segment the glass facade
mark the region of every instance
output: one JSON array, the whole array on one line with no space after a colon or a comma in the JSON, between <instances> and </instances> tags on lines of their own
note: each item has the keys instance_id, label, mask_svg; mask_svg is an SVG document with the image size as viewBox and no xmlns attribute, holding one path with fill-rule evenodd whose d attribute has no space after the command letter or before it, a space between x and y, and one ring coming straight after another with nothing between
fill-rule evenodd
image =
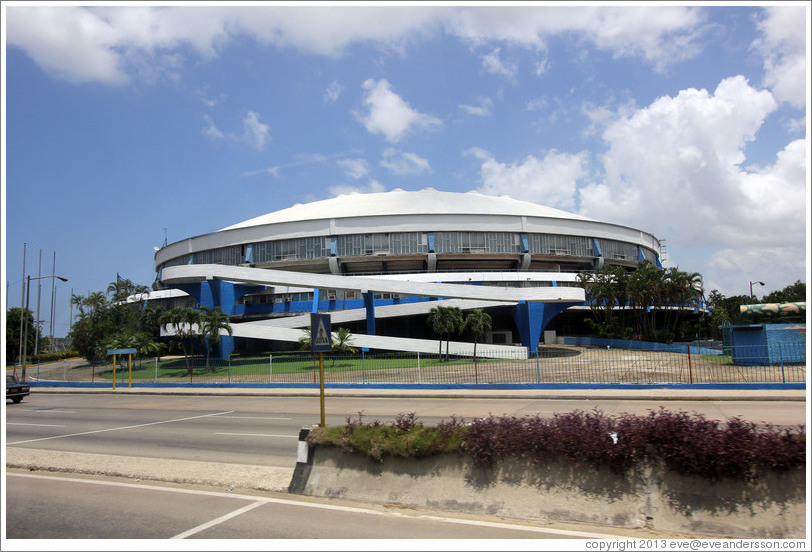
<instances>
[{"instance_id":1,"label":"glass facade","mask_svg":"<svg viewBox=\"0 0 812 552\"><path fill-rule=\"evenodd\" d=\"M435 253L521 253L520 233L488 232L435 232Z\"/></svg>"},{"instance_id":2,"label":"glass facade","mask_svg":"<svg viewBox=\"0 0 812 552\"><path fill-rule=\"evenodd\" d=\"M335 241L335 254L339 257L349 257L371 255L401 255L429 253L429 232L402 232L398 233L380 233L310 237L257 242L252 244L223 247L180 256L164 263L161 268L189 264L216 264L237 265L245 262L246 249L252 249L252 263L265 263L277 261L326 258L330 256ZM434 252L439 254L448 253L499 253L522 254L522 234L514 232L495 232L439 231L434 233ZM594 257L593 239L589 237L536 233L526 235L529 253L533 255L588 257ZM599 238L602 255L607 260L640 261L639 250L642 250L644 259L656 264L657 256L655 252L631 243Z\"/></svg>"},{"instance_id":3,"label":"glass facade","mask_svg":"<svg viewBox=\"0 0 812 552\"><path fill-rule=\"evenodd\" d=\"M612 260L617 260L634 261L638 260L638 250L636 245L619 241L603 239L599 239L600 246L605 259Z\"/></svg>"},{"instance_id":4,"label":"glass facade","mask_svg":"<svg viewBox=\"0 0 812 552\"><path fill-rule=\"evenodd\" d=\"M343 235L336 237L336 255L341 256L357 256L381 254L391 254L395 255L408 254L423 254L428 252L428 238L426 233L412 232L386 233Z\"/></svg>"},{"instance_id":5,"label":"glass facade","mask_svg":"<svg viewBox=\"0 0 812 552\"><path fill-rule=\"evenodd\" d=\"M589 257L593 256L592 240L587 237L547 234L529 234L528 239L529 253L534 254L575 256L582 257Z\"/></svg>"}]
</instances>

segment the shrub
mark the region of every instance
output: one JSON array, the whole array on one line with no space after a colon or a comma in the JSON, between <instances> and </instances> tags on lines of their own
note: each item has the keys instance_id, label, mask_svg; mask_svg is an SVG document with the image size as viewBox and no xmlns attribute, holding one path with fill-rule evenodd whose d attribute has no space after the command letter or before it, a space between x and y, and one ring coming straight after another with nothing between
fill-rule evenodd
<instances>
[{"instance_id":1,"label":"shrub","mask_svg":"<svg viewBox=\"0 0 812 552\"><path fill-rule=\"evenodd\" d=\"M509 456L534 462L563 461L577 467L606 467L617 472L625 472L643 459L662 462L665 467L678 473L700 476L714 480L726 478L753 480L766 470L784 471L804 466L806 461L805 428L781 429L770 426L760 428L735 416L724 423L706 419L703 415L666 411L663 407L644 416L626 414L610 417L597 410L585 412L579 410L546 418L538 416L516 417L512 416L479 418L468 423L455 417L441 422L434 428L424 426L413 414L399 414L389 426L377 421L365 424L359 411L357 419L348 419L345 426L313 429L309 438L310 443L336 446L381 461L387 456L420 457L447 452L458 452L470 456L477 465L489 465Z\"/></svg>"}]
</instances>

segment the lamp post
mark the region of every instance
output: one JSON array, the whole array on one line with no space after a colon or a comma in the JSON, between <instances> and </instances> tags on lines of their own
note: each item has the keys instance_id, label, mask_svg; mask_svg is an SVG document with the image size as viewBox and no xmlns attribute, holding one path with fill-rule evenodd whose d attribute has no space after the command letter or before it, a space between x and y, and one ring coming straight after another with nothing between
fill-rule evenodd
<instances>
[{"instance_id":1,"label":"lamp post","mask_svg":"<svg viewBox=\"0 0 812 552\"><path fill-rule=\"evenodd\" d=\"M754 301L753 288L753 284L758 284L765 287L765 283L760 281L751 281L749 282L750 288L750 297L751 305Z\"/></svg>"},{"instance_id":2,"label":"lamp post","mask_svg":"<svg viewBox=\"0 0 812 552\"><path fill-rule=\"evenodd\" d=\"M57 278L66 283L68 279L64 277L53 275L48 275L46 276L40 276L32 278L31 276L27 276L25 310L24 308L23 316L25 319L24 329L22 337L22 353L21 357L22 373L22 381L26 382L26 363L27 341L27 328L28 330L27 314L29 309L30 289L30 284L31 280L38 280L46 278Z\"/></svg>"}]
</instances>

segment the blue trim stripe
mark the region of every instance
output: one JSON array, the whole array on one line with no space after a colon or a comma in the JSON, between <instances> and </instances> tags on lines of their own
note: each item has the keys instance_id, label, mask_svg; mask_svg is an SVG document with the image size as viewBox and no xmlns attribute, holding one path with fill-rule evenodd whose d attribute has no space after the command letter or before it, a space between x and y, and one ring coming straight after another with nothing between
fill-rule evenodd
<instances>
[{"instance_id":1,"label":"blue trim stripe","mask_svg":"<svg viewBox=\"0 0 812 552\"><path fill-rule=\"evenodd\" d=\"M420 390L443 389L491 390L530 389L585 389L672 389L721 390L806 390L806 383L757 383L673 384L631 384L567 383L523 384L373 384L325 383L325 388L344 389L407 389ZM134 382L132 387L147 388L279 388L304 389L318 389L320 385L309 383L187 383L180 382L152 383ZM113 382L26 382L32 387L111 388ZM118 382L119 387L128 384L126 382Z\"/></svg>"}]
</instances>

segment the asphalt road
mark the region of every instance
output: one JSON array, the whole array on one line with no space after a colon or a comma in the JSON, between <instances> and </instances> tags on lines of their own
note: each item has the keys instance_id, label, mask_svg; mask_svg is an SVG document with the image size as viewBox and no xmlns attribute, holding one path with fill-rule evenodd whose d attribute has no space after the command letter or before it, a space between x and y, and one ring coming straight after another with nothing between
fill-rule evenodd
<instances>
[{"instance_id":1,"label":"asphalt road","mask_svg":"<svg viewBox=\"0 0 812 552\"><path fill-rule=\"evenodd\" d=\"M320 409L318 397L263 396L147 395L52 393L36 391L20 404L6 406L6 442L8 446L87 453L232 463L294 468L298 433L301 427L319 424ZM804 424L806 419L805 403L801 401L720 401L704 400L664 401L616 399L575 400L471 398L411 398L410 397L328 397L325 403L327 425L343 424L350 418L389 421L401 413L413 413L427 426L452 416L467 418L490 415L551 415L557 412L598 409L608 414L627 412L643 415L664 405L668 410L698 412L712 419L724 420L737 415L751 422L784 425Z\"/></svg>"},{"instance_id":2,"label":"asphalt road","mask_svg":"<svg viewBox=\"0 0 812 552\"><path fill-rule=\"evenodd\" d=\"M582 526L541 526L527 522L378 505L370 505L269 493L232 493L200 487L125 481L84 476L33 474L12 470L7 473L7 495L14 506L6 511L7 539L385 539L559 539L611 537L636 534L632 531Z\"/></svg>"},{"instance_id":3,"label":"asphalt road","mask_svg":"<svg viewBox=\"0 0 812 552\"><path fill-rule=\"evenodd\" d=\"M582 538L590 534L650 537L637 531L561 526L555 530L528 522L431 512L284 494L296 461L299 428L319 423L319 396L260 396L50 392L36 389L21 404L6 404L5 421L7 465L5 486L7 538L147 538L368 539L449 538L453 539ZM793 426L806 423L806 403L801 400L640 400L600 397L591 400L524 397L450 398L400 395L394 396L328 396L326 400L326 424L337 425L362 413L365 420L391 421L400 413L413 413L427 425L454 416L468 418L492 414L517 416L598 409L608 414L631 413L644 414L663 405L669 410L703 413L708 418L722 420L735 416L758 423ZM276 479L267 487L253 486L253 470L274 472ZM21 455L36 456L36 468L15 468L9 459ZM48 462L64 461L74 467L49 473ZM134 462L140 471L126 479L108 476L122 473ZM210 473L192 481L182 479L192 469ZM229 476L251 481L244 486L229 485ZM112 465L115 469L94 471L94 466ZM158 473L175 466L165 477Z\"/></svg>"}]
</instances>

